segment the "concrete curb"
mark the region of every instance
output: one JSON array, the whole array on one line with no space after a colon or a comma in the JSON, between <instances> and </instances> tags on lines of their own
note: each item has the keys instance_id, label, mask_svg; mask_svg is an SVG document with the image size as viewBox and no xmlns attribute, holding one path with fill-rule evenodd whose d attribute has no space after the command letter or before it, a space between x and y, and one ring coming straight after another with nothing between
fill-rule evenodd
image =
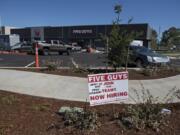
<instances>
[{"instance_id":1,"label":"concrete curb","mask_svg":"<svg viewBox=\"0 0 180 135\"><path fill-rule=\"evenodd\" d=\"M49 67L41 67L37 68L35 67L30 67L26 66L24 67L0 67L0 69L46 69ZM96 70L97 69L101 70L110 69L114 69L109 67L108 68L104 67L90 67L88 68L83 68L85 69ZM71 69L74 67L57 67L57 69ZM129 69L139 71L143 69L144 68L126 68ZM121 68L116 68L119 69Z\"/></svg>"},{"instance_id":2,"label":"concrete curb","mask_svg":"<svg viewBox=\"0 0 180 135\"><path fill-rule=\"evenodd\" d=\"M168 57L171 59L180 59L180 57Z\"/></svg>"},{"instance_id":3,"label":"concrete curb","mask_svg":"<svg viewBox=\"0 0 180 135\"><path fill-rule=\"evenodd\" d=\"M4 54L17 55L27 55L27 53L22 53L15 51L0 51L0 54Z\"/></svg>"}]
</instances>

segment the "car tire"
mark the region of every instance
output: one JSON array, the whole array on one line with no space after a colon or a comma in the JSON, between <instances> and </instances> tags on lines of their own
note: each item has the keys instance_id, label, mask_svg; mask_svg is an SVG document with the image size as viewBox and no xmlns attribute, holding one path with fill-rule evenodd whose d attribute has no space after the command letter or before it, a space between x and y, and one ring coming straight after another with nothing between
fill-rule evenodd
<instances>
[{"instance_id":1,"label":"car tire","mask_svg":"<svg viewBox=\"0 0 180 135\"><path fill-rule=\"evenodd\" d=\"M139 69L140 68L144 67L143 61L141 59L137 59L136 61L136 65Z\"/></svg>"},{"instance_id":2,"label":"car tire","mask_svg":"<svg viewBox=\"0 0 180 135\"><path fill-rule=\"evenodd\" d=\"M59 54L60 55L62 55L64 53L60 51Z\"/></svg>"},{"instance_id":3,"label":"car tire","mask_svg":"<svg viewBox=\"0 0 180 135\"><path fill-rule=\"evenodd\" d=\"M44 49L43 51L43 55L48 56L49 54L49 50L48 49Z\"/></svg>"}]
</instances>

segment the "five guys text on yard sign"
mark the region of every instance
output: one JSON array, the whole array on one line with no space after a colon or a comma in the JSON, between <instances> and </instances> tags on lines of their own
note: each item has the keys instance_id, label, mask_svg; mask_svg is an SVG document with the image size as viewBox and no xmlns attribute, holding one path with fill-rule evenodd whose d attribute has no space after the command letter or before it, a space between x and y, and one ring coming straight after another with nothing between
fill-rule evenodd
<instances>
[{"instance_id":1,"label":"five guys text on yard sign","mask_svg":"<svg viewBox=\"0 0 180 135\"><path fill-rule=\"evenodd\" d=\"M118 72L114 73L110 73L98 74L88 75L88 81L89 95L90 105L92 106L105 104L112 103L115 101L119 101L128 99L128 72Z\"/></svg>"}]
</instances>

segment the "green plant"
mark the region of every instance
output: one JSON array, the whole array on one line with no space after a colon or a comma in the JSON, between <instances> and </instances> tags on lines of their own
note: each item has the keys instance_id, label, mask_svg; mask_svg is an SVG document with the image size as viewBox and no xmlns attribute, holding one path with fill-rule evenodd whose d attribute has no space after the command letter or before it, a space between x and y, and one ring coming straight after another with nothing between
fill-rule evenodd
<instances>
[{"instance_id":1,"label":"green plant","mask_svg":"<svg viewBox=\"0 0 180 135\"><path fill-rule=\"evenodd\" d=\"M37 105L33 105L32 108L33 110L40 111L45 111L49 110L50 106L49 104L35 104Z\"/></svg>"},{"instance_id":2,"label":"green plant","mask_svg":"<svg viewBox=\"0 0 180 135\"><path fill-rule=\"evenodd\" d=\"M179 89L175 92L175 96L179 99L180 99L180 89Z\"/></svg>"},{"instance_id":3,"label":"green plant","mask_svg":"<svg viewBox=\"0 0 180 135\"><path fill-rule=\"evenodd\" d=\"M0 128L0 135L5 135L5 132L3 128L1 126Z\"/></svg>"},{"instance_id":4,"label":"green plant","mask_svg":"<svg viewBox=\"0 0 180 135\"><path fill-rule=\"evenodd\" d=\"M49 71L53 71L57 70L57 66L54 64L48 64L47 67L48 72Z\"/></svg>"},{"instance_id":5,"label":"green plant","mask_svg":"<svg viewBox=\"0 0 180 135\"><path fill-rule=\"evenodd\" d=\"M52 71L54 71L58 69L58 66L59 68L62 64L64 62L60 60L48 59L49 60L45 60L41 62L47 67L47 70Z\"/></svg>"},{"instance_id":6,"label":"green plant","mask_svg":"<svg viewBox=\"0 0 180 135\"><path fill-rule=\"evenodd\" d=\"M130 42L134 40L138 35L136 34L140 34L139 35L141 34L134 31L131 32L124 29L121 29L119 26L121 21L120 16L120 15L122 11L122 7L120 4L116 4L114 7L114 11L116 15L116 17L114 21L113 22L113 26L110 35L106 36L103 37L103 41L107 42L107 52L108 64L109 64L114 67L115 71L118 67L123 67L125 64L126 70L127 68L129 57L129 46ZM128 24L130 24L133 19L132 18L128 20Z\"/></svg>"},{"instance_id":7,"label":"green plant","mask_svg":"<svg viewBox=\"0 0 180 135\"><path fill-rule=\"evenodd\" d=\"M137 104L131 105L127 105L129 106L125 107L124 111L115 115L115 117L120 125L125 127L128 128L133 128L137 130L142 130L146 128L149 128L156 131L160 131L160 126L165 126L167 123L167 117L165 114L161 113L162 110L165 105L159 103L159 97L155 97L151 94L149 90L144 88L144 87L141 83L142 88L139 94L135 88L134 91L134 92L137 98L136 99L131 97L130 95L130 98ZM174 86L174 88L170 90L167 94L162 100L163 102L168 103L173 100L174 97L180 90L177 90Z\"/></svg>"},{"instance_id":8,"label":"green plant","mask_svg":"<svg viewBox=\"0 0 180 135\"><path fill-rule=\"evenodd\" d=\"M155 68L145 68L142 70L142 74L145 76L150 76L148 77L156 76L158 72L157 69L158 68L153 67Z\"/></svg>"},{"instance_id":9,"label":"green plant","mask_svg":"<svg viewBox=\"0 0 180 135\"><path fill-rule=\"evenodd\" d=\"M180 33L178 29L174 27L173 27L169 28L169 29L164 31L162 34L162 36L161 45L166 46L169 48L171 48L175 45L179 44L180 42L180 36L179 38Z\"/></svg>"},{"instance_id":10,"label":"green plant","mask_svg":"<svg viewBox=\"0 0 180 135\"><path fill-rule=\"evenodd\" d=\"M6 96L0 97L0 102L7 105L11 105L15 102L19 100L13 95L10 95Z\"/></svg>"},{"instance_id":11,"label":"green plant","mask_svg":"<svg viewBox=\"0 0 180 135\"><path fill-rule=\"evenodd\" d=\"M64 125L67 126L73 126L75 128L82 130L88 130L93 131L97 128L99 124L98 121L98 117L97 113L89 111L86 110L86 111L79 112L79 111L74 110L70 112L68 111L63 114Z\"/></svg>"},{"instance_id":12,"label":"green plant","mask_svg":"<svg viewBox=\"0 0 180 135\"><path fill-rule=\"evenodd\" d=\"M84 68L74 68L71 70L75 73L88 73L88 70Z\"/></svg>"},{"instance_id":13,"label":"green plant","mask_svg":"<svg viewBox=\"0 0 180 135\"><path fill-rule=\"evenodd\" d=\"M121 115L120 119L125 126L128 127L132 127L139 130L147 128L150 128L154 130L158 130L158 129L162 123L163 125L165 121L163 121L164 117L161 113L161 110L162 108L160 104L153 104L149 101L148 100L145 104L131 105L128 106L125 110L126 110L122 116ZM132 121L128 123L127 123L127 118L128 118Z\"/></svg>"}]
</instances>

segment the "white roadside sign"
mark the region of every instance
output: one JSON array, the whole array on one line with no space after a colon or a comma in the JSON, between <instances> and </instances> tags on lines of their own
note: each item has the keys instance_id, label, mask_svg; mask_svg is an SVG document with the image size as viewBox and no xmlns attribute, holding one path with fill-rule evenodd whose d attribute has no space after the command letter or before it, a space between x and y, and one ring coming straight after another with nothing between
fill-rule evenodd
<instances>
[{"instance_id":1,"label":"white roadside sign","mask_svg":"<svg viewBox=\"0 0 180 135\"><path fill-rule=\"evenodd\" d=\"M100 105L105 104L112 103L116 101L128 100L128 72L113 72L115 73L110 73L98 74L88 75L88 82L89 94L90 106Z\"/></svg>"}]
</instances>

